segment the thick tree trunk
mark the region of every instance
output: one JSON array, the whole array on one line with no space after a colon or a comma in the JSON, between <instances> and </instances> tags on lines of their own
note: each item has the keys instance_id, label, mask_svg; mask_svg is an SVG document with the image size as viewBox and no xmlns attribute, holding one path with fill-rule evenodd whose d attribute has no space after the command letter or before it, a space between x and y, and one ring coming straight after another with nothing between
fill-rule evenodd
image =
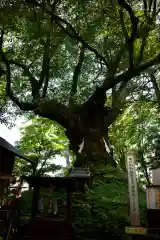
<instances>
[{"instance_id":1,"label":"thick tree trunk","mask_svg":"<svg viewBox=\"0 0 160 240\"><path fill-rule=\"evenodd\" d=\"M81 111L81 113L74 116L71 120L70 128L66 129L66 135L70 141L70 149L75 153L77 158L75 164L77 166L88 166L93 169L101 165L105 165L109 164L116 165L115 161L112 154L112 150L107 139L108 131L108 126L106 122L111 122L108 115L108 121L106 115L102 112L97 111L95 112L85 111ZM106 110L105 108L102 110Z\"/></svg>"},{"instance_id":2,"label":"thick tree trunk","mask_svg":"<svg viewBox=\"0 0 160 240\"><path fill-rule=\"evenodd\" d=\"M106 147L108 144L106 140L109 126L114 122L119 112L117 108L111 109L105 106L106 98L106 92L101 89L98 89L93 96L90 97L87 102L80 106L75 105L66 107L54 104L50 100L49 104L45 102L36 109L35 113L39 115L50 119L55 120L60 124L66 129L66 135L70 141L70 149L74 152L77 157L75 164L80 166L85 165L90 166L98 166L101 164L111 164L116 165L112 155L107 151Z\"/></svg>"}]
</instances>

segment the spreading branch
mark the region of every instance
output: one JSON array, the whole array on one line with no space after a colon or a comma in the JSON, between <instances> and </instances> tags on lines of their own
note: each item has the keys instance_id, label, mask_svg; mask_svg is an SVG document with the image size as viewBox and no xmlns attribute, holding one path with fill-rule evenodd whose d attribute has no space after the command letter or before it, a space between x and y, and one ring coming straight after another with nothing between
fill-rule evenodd
<instances>
[{"instance_id":1,"label":"spreading branch","mask_svg":"<svg viewBox=\"0 0 160 240\"><path fill-rule=\"evenodd\" d=\"M49 79L49 72L50 56L50 36L48 36L47 39L46 43L44 43L44 51L43 55L42 68L40 76L39 85L39 91L43 84L44 84L43 90L42 93L42 97L44 98L46 96L48 87Z\"/></svg>"},{"instance_id":2,"label":"spreading branch","mask_svg":"<svg viewBox=\"0 0 160 240\"><path fill-rule=\"evenodd\" d=\"M157 56L136 67L134 67L134 69L132 71L129 69L123 73L117 76L113 77L107 77L103 84L102 84L101 88L106 90L106 91L110 89L116 85L121 82L127 82L134 77L135 77L141 74L141 72L145 71L145 70L154 65L156 65L160 63L160 52Z\"/></svg>"},{"instance_id":3,"label":"spreading branch","mask_svg":"<svg viewBox=\"0 0 160 240\"><path fill-rule=\"evenodd\" d=\"M158 84L156 80L155 74L153 72L149 74L151 82L152 82L155 92L156 98L159 106L160 104L160 90Z\"/></svg>"},{"instance_id":4,"label":"spreading branch","mask_svg":"<svg viewBox=\"0 0 160 240\"><path fill-rule=\"evenodd\" d=\"M152 4L154 0L149 0L149 14L151 11Z\"/></svg>"},{"instance_id":5,"label":"spreading branch","mask_svg":"<svg viewBox=\"0 0 160 240\"><path fill-rule=\"evenodd\" d=\"M13 60L8 60L2 50L4 32L2 32L0 40L0 48L1 46L0 52L1 62L3 62L6 68L6 91L7 95L21 110L28 111L34 111L34 113L46 118L57 121L59 123L66 128L70 127L69 126L70 121L69 116L69 112L68 108L60 103L53 99L49 100L44 99L39 97L39 83L33 76L29 70L29 68L23 64ZM11 66L12 64L19 67L23 70L25 75L29 77L32 90L32 95L34 100L38 100L31 103L25 102L20 101L18 97L16 96L12 90L11 83Z\"/></svg>"},{"instance_id":6,"label":"spreading branch","mask_svg":"<svg viewBox=\"0 0 160 240\"><path fill-rule=\"evenodd\" d=\"M113 107L118 107L122 105L123 104L125 99L128 94L128 92L126 88L128 82L122 82L120 86L116 92L115 93L113 100L112 107L115 108Z\"/></svg>"},{"instance_id":7,"label":"spreading branch","mask_svg":"<svg viewBox=\"0 0 160 240\"><path fill-rule=\"evenodd\" d=\"M0 43L0 48L2 51L3 43L4 31L3 27L1 30Z\"/></svg>"},{"instance_id":8,"label":"spreading branch","mask_svg":"<svg viewBox=\"0 0 160 240\"><path fill-rule=\"evenodd\" d=\"M145 35L142 37L142 41L139 55L137 63L139 65L143 59L144 51L147 39L147 35Z\"/></svg>"},{"instance_id":9,"label":"spreading branch","mask_svg":"<svg viewBox=\"0 0 160 240\"><path fill-rule=\"evenodd\" d=\"M98 58L103 62L104 62L105 65L108 66L108 63L104 56L99 53L96 49L91 46L80 36L78 34L71 25L70 23L69 23L65 20L59 17L60 16L52 15L54 16L54 20L59 27L62 27L60 28L64 30L63 31L69 35L72 39L75 39L83 44L85 48L86 48L95 54L97 58ZM65 28L62 24L65 24L66 26ZM67 30L69 29L67 28L71 29L71 32ZM50 13L49 11L46 12Z\"/></svg>"},{"instance_id":10,"label":"spreading branch","mask_svg":"<svg viewBox=\"0 0 160 240\"><path fill-rule=\"evenodd\" d=\"M29 68L25 65L14 60L7 60L8 64L11 65L9 64L15 65L23 69L24 75L25 75L29 78L32 91L32 95L33 99L35 99L39 97L40 97L39 94L39 90L38 81L34 78L32 74L29 70Z\"/></svg>"},{"instance_id":11,"label":"spreading branch","mask_svg":"<svg viewBox=\"0 0 160 240\"><path fill-rule=\"evenodd\" d=\"M48 87L49 79L49 60L50 62L49 58L46 65L46 72L44 84L42 95L43 98L46 96Z\"/></svg>"},{"instance_id":12,"label":"spreading branch","mask_svg":"<svg viewBox=\"0 0 160 240\"><path fill-rule=\"evenodd\" d=\"M143 0L144 12L146 20L148 18L147 9L147 1L145 0Z\"/></svg>"},{"instance_id":13,"label":"spreading branch","mask_svg":"<svg viewBox=\"0 0 160 240\"><path fill-rule=\"evenodd\" d=\"M6 67L6 81L7 81L6 85L6 89L7 95L20 109L25 111L34 110L36 107L36 105L32 103L23 102L19 101L19 100L14 94L11 89L11 71L9 62L8 62L3 53L1 53L2 59Z\"/></svg>"},{"instance_id":14,"label":"spreading branch","mask_svg":"<svg viewBox=\"0 0 160 240\"><path fill-rule=\"evenodd\" d=\"M115 58L110 64L108 68L109 75L108 76L106 79L111 79L113 78L116 72L119 65L119 63L125 50L126 44L124 44L120 50L118 52ZM101 102L101 106L105 105L104 104L104 99L99 97L99 96L103 95L101 96L106 96L106 92L108 89L106 90L103 86L99 88L96 88L96 90L92 96L82 105L86 106L91 105L98 100L95 99L99 98L99 100L100 102L100 98L102 100ZM113 87L110 88L114 88L115 84ZM106 81L108 80L104 80Z\"/></svg>"},{"instance_id":15,"label":"spreading branch","mask_svg":"<svg viewBox=\"0 0 160 240\"><path fill-rule=\"evenodd\" d=\"M69 116L69 111L68 107L60 103L54 99L46 100L44 98L44 101L42 100L34 111L36 115L37 114L38 115L49 119L55 121L63 126L63 127L68 128L69 126L70 121Z\"/></svg>"},{"instance_id":16,"label":"spreading branch","mask_svg":"<svg viewBox=\"0 0 160 240\"><path fill-rule=\"evenodd\" d=\"M125 26L124 20L124 16L122 8L120 8L119 12L120 18L120 22L122 29L125 39L126 43L127 41L127 40L129 37L127 30Z\"/></svg>"},{"instance_id":17,"label":"spreading branch","mask_svg":"<svg viewBox=\"0 0 160 240\"><path fill-rule=\"evenodd\" d=\"M3 43L4 31L3 27L1 31L0 42L0 48L2 52ZM5 72L1 66L0 67L0 77L5 74Z\"/></svg>"},{"instance_id":18,"label":"spreading branch","mask_svg":"<svg viewBox=\"0 0 160 240\"><path fill-rule=\"evenodd\" d=\"M116 87L115 85L112 89L112 107L114 107L116 99Z\"/></svg>"},{"instance_id":19,"label":"spreading branch","mask_svg":"<svg viewBox=\"0 0 160 240\"><path fill-rule=\"evenodd\" d=\"M69 120L68 115L68 108L59 103L55 100L54 99L50 100L42 100L39 95L39 101L35 103L29 103L20 101L18 97L16 97L12 90L11 85L11 69L10 65L14 64L14 65L19 67L23 69L25 75L29 77L32 89L32 92L33 98L36 97L39 89L38 86L38 82L32 75L28 68L28 67L23 64L13 60L7 60L7 59L1 48L0 54L1 56L1 61L5 64L6 68L6 89L7 95L21 110L28 111L32 111L36 112L34 113L39 115L56 121L65 127L68 127ZM3 44L3 40L1 36L1 41Z\"/></svg>"},{"instance_id":20,"label":"spreading branch","mask_svg":"<svg viewBox=\"0 0 160 240\"><path fill-rule=\"evenodd\" d=\"M46 75L47 75L49 60L49 38L48 40L49 36L47 39L47 41L46 43L44 42L43 58L42 63L42 68L40 76L39 85L39 89L41 88L43 83L44 83Z\"/></svg>"},{"instance_id":21,"label":"spreading branch","mask_svg":"<svg viewBox=\"0 0 160 240\"><path fill-rule=\"evenodd\" d=\"M153 22L156 16L157 2L157 0L153 0L153 6L152 17L151 18Z\"/></svg>"},{"instance_id":22,"label":"spreading branch","mask_svg":"<svg viewBox=\"0 0 160 240\"><path fill-rule=\"evenodd\" d=\"M107 76L102 85L98 88L96 90L93 94L84 104L85 105L91 104L94 101L96 101L97 97L102 94L106 91L113 88L113 87L122 82L126 83L131 79L141 74L141 72L145 71L146 70L154 65L156 65L160 63L160 52L157 56L149 60L144 63L139 65L139 66L134 67L134 68L132 71L129 69L121 74L117 76Z\"/></svg>"},{"instance_id":23,"label":"spreading branch","mask_svg":"<svg viewBox=\"0 0 160 240\"><path fill-rule=\"evenodd\" d=\"M44 100L40 98L39 97L39 101L36 103L30 103L20 102L19 100L14 94L11 89L11 73L9 61L8 62L3 54L3 62L5 63L6 67L7 82L6 87L7 94L16 105L22 110L29 111L29 110L33 110L35 114L37 114L43 117L45 117L49 119L54 120L61 124L62 126L67 127L68 127L69 120L68 117L68 108L59 103L55 100L54 99L50 100ZM15 65L19 66L21 65L17 64Z\"/></svg>"},{"instance_id":24,"label":"spreading branch","mask_svg":"<svg viewBox=\"0 0 160 240\"><path fill-rule=\"evenodd\" d=\"M155 19L157 13L156 9L157 11L157 0L149 0L148 2L145 0L143 0L144 11L145 17L147 21L148 22L153 23L153 22ZM152 8L152 13L151 11Z\"/></svg>"},{"instance_id":25,"label":"spreading branch","mask_svg":"<svg viewBox=\"0 0 160 240\"><path fill-rule=\"evenodd\" d=\"M41 4L36 1L34 1L35 4L39 6L39 7L43 7L46 12L46 13L50 14L53 18L54 22L71 38L76 40L81 43L84 47L94 53L98 59L99 58L107 67L108 65L108 63L105 57L94 48L87 43L76 31L72 25L66 20L57 15L53 12L47 9L44 5L42 6L41 5Z\"/></svg>"},{"instance_id":26,"label":"spreading branch","mask_svg":"<svg viewBox=\"0 0 160 240\"><path fill-rule=\"evenodd\" d=\"M50 52L50 33L48 33L47 39L45 43L44 41L44 51L42 65L42 69L40 77L39 86L39 90L44 82L44 85L42 95L43 99L46 96L48 87L49 79L49 71L50 57L51 59ZM57 4L59 0L55 0L51 6L52 10L53 13L55 10L56 4ZM52 28L53 22L53 17L52 14L49 22L49 23Z\"/></svg>"},{"instance_id":27,"label":"spreading branch","mask_svg":"<svg viewBox=\"0 0 160 240\"><path fill-rule=\"evenodd\" d=\"M121 7L125 9L128 13L129 14L132 26L132 30L130 38L130 40L133 40L135 37L137 33L138 18L136 17L135 16L133 11L131 7L128 3L125 2L125 0L118 0L119 3Z\"/></svg>"},{"instance_id":28,"label":"spreading branch","mask_svg":"<svg viewBox=\"0 0 160 240\"><path fill-rule=\"evenodd\" d=\"M6 68L6 72L5 70L6 76L6 92L8 97L10 97L10 98L16 105L20 107L20 109L27 111L32 110L34 110L36 106L35 105L35 104L24 102L20 102L18 98L16 97L12 91L11 86L11 73L10 64L8 60L6 58L5 54L4 54L2 49L3 45L4 29L2 28L0 40L0 51L1 61L5 64Z\"/></svg>"},{"instance_id":29,"label":"spreading branch","mask_svg":"<svg viewBox=\"0 0 160 240\"><path fill-rule=\"evenodd\" d=\"M120 12L120 17L122 28L124 32L126 41L126 43L128 43L129 60L129 68L132 69L133 69L134 63L134 49L133 44L137 34L138 22L138 18L135 16L133 11L130 5L123 0L118 0L119 3L121 7L125 9L128 13L129 14L132 27L132 29L131 36L129 37L127 32L126 31L124 24L123 14L122 13L122 9Z\"/></svg>"},{"instance_id":30,"label":"spreading branch","mask_svg":"<svg viewBox=\"0 0 160 240\"><path fill-rule=\"evenodd\" d=\"M122 57L125 51L126 45L125 43L118 52L115 57L111 62L108 68L109 76L109 77L113 77L114 76L116 72Z\"/></svg>"},{"instance_id":31,"label":"spreading branch","mask_svg":"<svg viewBox=\"0 0 160 240\"><path fill-rule=\"evenodd\" d=\"M82 44L79 57L79 60L75 68L73 77L71 90L70 94L71 98L76 94L77 90L77 86L79 77L83 63L84 59L84 47Z\"/></svg>"}]
</instances>

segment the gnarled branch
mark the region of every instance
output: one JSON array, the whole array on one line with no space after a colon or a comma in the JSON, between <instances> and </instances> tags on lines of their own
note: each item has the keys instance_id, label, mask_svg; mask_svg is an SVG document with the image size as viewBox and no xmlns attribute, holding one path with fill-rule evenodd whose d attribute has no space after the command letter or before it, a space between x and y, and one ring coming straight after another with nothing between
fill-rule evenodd
<instances>
[{"instance_id":1,"label":"gnarled branch","mask_svg":"<svg viewBox=\"0 0 160 240\"><path fill-rule=\"evenodd\" d=\"M94 48L87 43L76 31L72 25L64 19L59 16L55 14L51 11L49 10L44 6L43 5L44 10L53 17L54 22L70 37L73 39L74 39L83 44L83 46L95 54L97 58L99 58L107 67L108 65L108 63L105 57ZM41 7L41 4L36 1L33 3Z\"/></svg>"},{"instance_id":2,"label":"gnarled branch","mask_svg":"<svg viewBox=\"0 0 160 240\"><path fill-rule=\"evenodd\" d=\"M143 59L143 56L146 43L147 37L147 35L145 35L142 37L142 41L140 51L138 58L137 64L139 65Z\"/></svg>"},{"instance_id":3,"label":"gnarled branch","mask_svg":"<svg viewBox=\"0 0 160 240\"><path fill-rule=\"evenodd\" d=\"M122 8L120 8L119 13L120 17L120 21L122 29L125 39L126 43L127 41L127 40L129 37L127 30L125 26L124 19L123 11Z\"/></svg>"},{"instance_id":4,"label":"gnarled branch","mask_svg":"<svg viewBox=\"0 0 160 240\"><path fill-rule=\"evenodd\" d=\"M49 59L48 59L46 67L46 72L44 84L42 95L43 98L46 96L48 87L49 79Z\"/></svg>"},{"instance_id":5,"label":"gnarled branch","mask_svg":"<svg viewBox=\"0 0 160 240\"><path fill-rule=\"evenodd\" d=\"M152 82L155 92L156 98L159 106L160 104L160 90L158 84L156 80L156 78L153 72L149 74L151 82Z\"/></svg>"},{"instance_id":6,"label":"gnarled branch","mask_svg":"<svg viewBox=\"0 0 160 240\"><path fill-rule=\"evenodd\" d=\"M125 50L126 44L124 44L117 54L115 58L110 64L108 68L109 74L105 80L104 81L104 82L108 80L106 79L112 79L114 77L114 73L115 74L117 69L122 56ZM106 91L109 89L104 88L103 85L101 87L97 88L96 89L92 96L83 104L85 106L93 104L93 102L98 101L96 100L100 95L102 96L106 96ZM99 98L99 103L100 105L100 100L102 100L101 105L104 105L104 98ZM112 88L116 85L115 83L115 85L110 88Z\"/></svg>"},{"instance_id":7,"label":"gnarled branch","mask_svg":"<svg viewBox=\"0 0 160 240\"><path fill-rule=\"evenodd\" d=\"M68 127L69 121L69 113L68 108L59 103L55 100L54 99L50 100L44 100L40 98L39 97L39 101L36 103L32 103L20 102L18 98L14 95L11 89L11 74L10 65L8 61L6 59L4 55L3 57L3 62L5 63L7 71L6 70L7 77L7 81L6 88L7 94L16 105L22 110L28 111L31 110L35 112L35 114L37 114L43 117L45 117L49 119L54 120L61 124L62 126L67 127Z\"/></svg>"},{"instance_id":8,"label":"gnarled branch","mask_svg":"<svg viewBox=\"0 0 160 240\"><path fill-rule=\"evenodd\" d=\"M69 112L68 108L54 100L55 99L49 100L47 100L40 98L39 93L39 87L38 82L32 75L28 68L28 67L23 64L13 60L8 60L2 50L1 48L0 51L1 61L5 64L6 68L6 89L7 95L21 110L28 111L34 111L36 115L37 114L43 117L45 117L49 119L54 120L61 124L63 126L67 128L69 125L70 121L69 116ZM11 88L11 69L10 65L13 64L23 69L24 73L29 77L32 89L32 93L34 101L35 100L37 100L37 96L39 101L37 101L33 103L21 102L18 97L16 97ZM1 41L2 41L3 44L3 38Z\"/></svg>"},{"instance_id":9,"label":"gnarled branch","mask_svg":"<svg viewBox=\"0 0 160 240\"><path fill-rule=\"evenodd\" d=\"M39 85L39 89L41 88L43 83L44 83L44 85L42 95L43 99L46 95L48 86L49 78L49 71L50 55L49 57L50 53L49 51L50 49L49 45L50 43L50 38L48 35L47 41L48 42L44 43L44 52L43 57L42 68L40 76Z\"/></svg>"},{"instance_id":10,"label":"gnarled branch","mask_svg":"<svg viewBox=\"0 0 160 240\"><path fill-rule=\"evenodd\" d=\"M130 38L130 40L133 40L133 37L134 39L137 33L138 18L136 17L135 16L133 11L131 7L128 3L125 2L125 0L118 0L118 2L122 8L124 8L128 13L129 14L132 26L132 32Z\"/></svg>"},{"instance_id":11,"label":"gnarled branch","mask_svg":"<svg viewBox=\"0 0 160 240\"><path fill-rule=\"evenodd\" d=\"M154 65L156 65L160 63L160 52L157 56L149 60L144 63L139 65L139 66L134 67L134 68L132 71L129 69L121 74L117 76L107 76L102 85L100 86L102 87L97 88L93 95L83 104L86 105L92 103L90 102L96 101L96 98L101 94L117 85L118 83L125 82L127 83L128 81L134 77L135 77L141 74L141 72L145 71L146 70Z\"/></svg>"},{"instance_id":12,"label":"gnarled branch","mask_svg":"<svg viewBox=\"0 0 160 240\"><path fill-rule=\"evenodd\" d=\"M152 21L155 19L156 15L157 1L158 0L154 0L153 3L153 7L152 18L151 16Z\"/></svg>"},{"instance_id":13,"label":"gnarled branch","mask_svg":"<svg viewBox=\"0 0 160 240\"><path fill-rule=\"evenodd\" d=\"M144 10L145 17L148 23L150 22L151 23L154 21L157 13L156 9L157 11L157 0L149 0L148 2L145 0L143 0ZM153 7L152 14L151 12L151 8Z\"/></svg>"},{"instance_id":14,"label":"gnarled branch","mask_svg":"<svg viewBox=\"0 0 160 240\"><path fill-rule=\"evenodd\" d=\"M19 100L14 94L11 89L11 71L10 66L11 62L8 61L2 49L3 43L4 29L2 29L0 40L0 51L1 61L4 63L6 67L6 72L5 70L6 76L6 92L8 97L10 97L10 98L16 105L20 107L20 109L27 111L32 110L34 110L36 106L35 104L31 103L23 102L19 101ZM15 62L14 63L15 65Z\"/></svg>"},{"instance_id":15,"label":"gnarled branch","mask_svg":"<svg viewBox=\"0 0 160 240\"><path fill-rule=\"evenodd\" d=\"M48 36L47 41L48 42L44 43L43 57L42 64L42 68L40 76L39 85L39 89L40 89L45 80L46 75L47 75L49 60L49 41L50 43L49 38Z\"/></svg>"},{"instance_id":16,"label":"gnarled branch","mask_svg":"<svg viewBox=\"0 0 160 240\"><path fill-rule=\"evenodd\" d=\"M49 79L49 65L51 56L50 55L50 34L48 33L47 39L45 43L44 41L44 52L43 57L42 68L40 76L39 85L39 90L44 82L44 84L43 90L42 97L45 97L47 92L48 85ZM56 5L59 0L55 0L52 5L52 12L54 12L55 8ZM52 27L53 21L53 16L51 15L50 23Z\"/></svg>"},{"instance_id":17,"label":"gnarled branch","mask_svg":"<svg viewBox=\"0 0 160 240\"><path fill-rule=\"evenodd\" d=\"M33 76L29 70L29 68L25 65L14 60L6 60L10 66L10 64L12 64L17 66L23 69L24 73L24 75L25 75L29 78L32 91L32 95L33 99L35 99L41 96L39 96L39 91L38 82Z\"/></svg>"},{"instance_id":18,"label":"gnarled branch","mask_svg":"<svg viewBox=\"0 0 160 240\"><path fill-rule=\"evenodd\" d=\"M156 65L160 63L160 52L157 56L136 67L131 71L132 70L128 70L121 74L117 76L113 77L106 78L106 79L102 85L101 88L108 90L114 86L121 82L127 82L134 77L136 77L137 76L150 67L154 65Z\"/></svg>"},{"instance_id":19,"label":"gnarled branch","mask_svg":"<svg viewBox=\"0 0 160 240\"><path fill-rule=\"evenodd\" d=\"M36 107L36 105L32 103L23 102L19 101L19 100L13 93L11 89L11 74L10 65L6 58L5 57L3 53L1 53L3 61L6 66L6 81L7 81L6 85L6 89L7 95L20 109L25 111L34 110Z\"/></svg>"},{"instance_id":20,"label":"gnarled branch","mask_svg":"<svg viewBox=\"0 0 160 240\"><path fill-rule=\"evenodd\" d=\"M138 22L138 18L135 16L133 11L131 7L128 3L125 2L125 0L118 0L119 3L121 7L125 9L128 13L129 14L132 26L132 30L131 35L129 38L127 33L127 36L125 32L126 39L126 43L128 43L129 60L129 68L132 69L133 69L134 63L134 49L133 45L135 38L137 34ZM123 28L124 30L124 26L123 27L124 21L122 21L122 19L121 20ZM121 19L122 17L123 17L122 13L121 14Z\"/></svg>"},{"instance_id":21,"label":"gnarled branch","mask_svg":"<svg viewBox=\"0 0 160 240\"><path fill-rule=\"evenodd\" d=\"M147 11L147 1L145 0L143 0L144 12L146 20L148 18Z\"/></svg>"},{"instance_id":22,"label":"gnarled branch","mask_svg":"<svg viewBox=\"0 0 160 240\"><path fill-rule=\"evenodd\" d=\"M0 43L0 48L2 51L3 43L4 31L3 27L1 30Z\"/></svg>"},{"instance_id":23,"label":"gnarled branch","mask_svg":"<svg viewBox=\"0 0 160 240\"><path fill-rule=\"evenodd\" d=\"M37 115L47 118L51 120L53 120L62 125L63 127L68 128L70 123L70 119L69 110L67 106L65 106L54 99L47 100L45 99L40 99L39 103L36 109L34 110L35 114L39 114Z\"/></svg>"},{"instance_id":24,"label":"gnarled branch","mask_svg":"<svg viewBox=\"0 0 160 240\"><path fill-rule=\"evenodd\" d=\"M76 94L77 90L77 86L79 77L83 63L84 59L84 48L83 44L82 44L79 57L79 60L75 68L73 77L71 90L70 92L70 96L71 98Z\"/></svg>"},{"instance_id":25,"label":"gnarled branch","mask_svg":"<svg viewBox=\"0 0 160 240\"><path fill-rule=\"evenodd\" d=\"M80 36L78 34L71 25L70 23L69 23L65 20L56 15L54 15L54 20L58 26L62 28L64 32L68 34L71 38L75 39L83 44L85 48L86 48L95 54L97 58L98 58L102 61L103 61L106 66L108 66L108 63L104 56L99 53L96 49L91 46ZM68 31L67 28L68 26L70 30L71 29L72 32ZM62 24L65 24L66 26L65 28ZM51 13L48 11L47 11L47 12Z\"/></svg>"},{"instance_id":26,"label":"gnarled branch","mask_svg":"<svg viewBox=\"0 0 160 240\"><path fill-rule=\"evenodd\" d=\"M123 104L128 92L125 90L127 90L126 87L128 82L122 82L120 86L116 92L115 93L114 100L112 105L113 109L114 107L118 107L122 105Z\"/></svg>"}]
</instances>

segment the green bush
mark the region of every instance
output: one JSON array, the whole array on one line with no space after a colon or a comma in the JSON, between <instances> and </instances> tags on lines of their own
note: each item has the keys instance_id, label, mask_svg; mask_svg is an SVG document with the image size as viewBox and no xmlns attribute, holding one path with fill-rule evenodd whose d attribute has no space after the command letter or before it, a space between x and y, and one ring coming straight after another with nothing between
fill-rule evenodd
<instances>
[{"instance_id":1,"label":"green bush","mask_svg":"<svg viewBox=\"0 0 160 240\"><path fill-rule=\"evenodd\" d=\"M86 191L82 193L73 193L73 215L74 237L77 240L87 240L91 239L102 240L107 238L116 240L121 239L128 239L124 231L126 225L130 225L129 210L129 202L128 185L127 174L117 168L110 166L102 167L96 170L96 174L94 180L92 184L93 185L86 189ZM141 216L141 222L144 226L146 224L145 213L146 204L146 199L145 192L141 189L139 189L139 200ZM32 192L28 191L23 193L22 202L24 208L30 208L32 200ZM55 195L60 199L66 200L66 195L63 191ZM46 193L46 198L44 197L44 201L47 205L49 197L48 196L48 191L47 189L43 191L43 197Z\"/></svg>"},{"instance_id":2,"label":"green bush","mask_svg":"<svg viewBox=\"0 0 160 240\"><path fill-rule=\"evenodd\" d=\"M104 239L108 238L117 239L128 239L124 231L126 226L130 224L129 219L129 205L128 184L127 177L125 173L111 166L106 167L97 169L97 173L94 181L91 188L86 190L86 194L82 196L81 194L74 196L73 201L74 222L75 238L78 239ZM140 207L142 215L142 222L145 223L144 215L145 209L145 194L141 189L140 194Z\"/></svg>"}]
</instances>

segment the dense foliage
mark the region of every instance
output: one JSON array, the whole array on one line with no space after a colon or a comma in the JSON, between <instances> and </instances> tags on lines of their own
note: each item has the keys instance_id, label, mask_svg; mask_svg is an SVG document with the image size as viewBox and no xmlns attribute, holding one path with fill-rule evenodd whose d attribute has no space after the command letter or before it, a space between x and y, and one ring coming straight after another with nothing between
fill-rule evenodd
<instances>
[{"instance_id":1,"label":"dense foliage","mask_svg":"<svg viewBox=\"0 0 160 240\"><path fill-rule=\"evenodd\" d=\"M132 147L139 151L139 157L137 167L140 173L139 179L142 184L149 182L149 174L148 169L153 152L155 140L159 131L159 114L155 102L160 103L159 80L160 47L159 34L159 16L160 4L158 0L131 1L119 0L78 1L72 0L56 1L42 0L26 1L14 0L0 2L1 37L0 42L0 73L1 79L0 88L2 112L14 112L16 106L32 119L32 124L23 129L21 140L17 145L23 152L36 161L36 174L47 174L50 170L54 171L56 166L48 161L66 148L68 143L64 135L64 131L70 143L70 148L76 158L75 164L81 165L88 165L94 178L94 184L87 190L86 194L74 196L74 208L76 237L82 239L88 238L103 239L114 239L113 233L120 237L124 236L124 226L129 223L128 216L128 195L126 175L125 154ZM30 174L30 169L21 162L18 162L15 169L16 173L24 172ZM139 184L141 209L143 210L145 199L141 186ZM45 118L34 117L33 113ZM83 145L81 153L79 151L81 143ZM113 147L113 156L111 150L110 141ZM106 150L106 143L109 148L110 152ZM15 105L11 106L10 99ZM58 126L58 122L64 129Z\"/></svg>"},{"instance_id":2,"label":"dense foliage","mask_svg":"<svg viewBox=\"0 0 160 240\"><path fill-rule=\"evenodd\" d=\"M97 176L91 189L87 191L86 195L82 196L75 196L74 207L74 214L75 220L74 225L76 233L76 239L106 239L106 237L110 239L127 239L125 232L125 226L130 225L129 208L128 188L127 179L127 175L122 171L116 170L112 167L108 167L105 169L97 168ZM141 224L144 225L146 224L145 213L145 194L143 189L139 189L139 200L141 215Z\"/></svg>"},{"instance_id":3,"label":"dense foliage","mask_svg":"<svg viewBox=\"0 0 160 240\"><path fill-rule=\"evenodd\" d=\"M159 140L159 126L160 126L159 122L160 120L159 115L159 111L157 107L154 102L135 101L117 120L115 124L111 127L110 132L110 138L112 143L114 147L115 155L116 159L123 170L126 170L125 159L125 153L131 149L135 149L138 153L138 159L137 169L139 173L139 181L145 184L149 184L151 176L150 175L149 169L152 165L153 161L153 158L155 154L155 143L158 138Z\"/></svg>"},{"instance_id":4,"label":"dense foliage","mask_svg":"<svg viewBox=\"0 0 160 240\"><path fill-rule=\"evenodd\" d=\"M60 170L60 166L54 164L54 158L60 155L64 155L64 151L67 147L67 140L65 136L62 128L55 123L47 119L39 118L37 117L30 120L26 126L21 129L21 137L20 141L16 143L17 147L31 160L35 162L34 170L30 165L26 163L26 161L21 160L17 160L15 166L15 173L19 175L23 173L24 174L33 174L42 176L51 173L52 175L55 171Z\"/></svg>"}]
</instances>

